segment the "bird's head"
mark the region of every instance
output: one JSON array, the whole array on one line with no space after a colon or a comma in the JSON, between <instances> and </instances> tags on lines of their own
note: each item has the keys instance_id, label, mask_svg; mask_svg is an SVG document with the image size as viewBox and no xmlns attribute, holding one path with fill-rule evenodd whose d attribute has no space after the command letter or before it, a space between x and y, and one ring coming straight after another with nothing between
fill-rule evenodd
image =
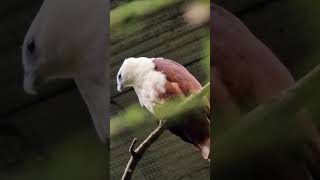
<instances>
[{"instance_id":1,"label":"bird's head","mask_svg":"<svg viewBox=\"0 0 320 180\"><path fill-rule=\"evenodd\" d=\"M50 79L54 79L60 77L67 77L71 76L69 70L66 69L70 68L68 59L63 55L63 49L57 49L56 46L59 42L50 40L50 37L43 37L41 32L37 31L35 26L32 26L25 39L22 48L22 61L24 73L24 79L23 86L25 91L30 94L36 94L39 86L43 84Z\"/></svg>"},{"instance_id":2,"label":"bird's head","mask_svg":"<svg viewBox=\"0 0 320 180\"><path fill-rule=\"evenodd\" d=\"M22 48L22 61L24 72L24 88L27 93L32 94L36 94L38 86L51 79L64 78L73 79L78 88L81 95L86 103L94 123L95 127L100 138L104 143L108 142L108 119L109 113L108 108L108 78L107 55L109 50L108 43L108 17L106 13L106 9L109 5L110 1L94 0L44 0L44 1L36 17L33 21L25 37Z\"/></svg>"},{"instance_id":3,"label":"bird's head","mask_svg":"<svg viewBox=\"0 0 320 180\"><path fill-rule=\"evenodd\" d=\"M50 79L63 78L74 78L75 73L83 63L81 61L85 55L81 54L81 53L89 51L91 47L87 47L83 46L84 42L88 44L92 44L91 42L87 42L88 37L94 33L86 33L88 30L82 26L92 27L95 31L95 26L91 25L91 22L85 20L93 18L84 12L91 12L95 10L85 1L80 3L78 0L63 1L65 0L45 0L26 34L22 47L22 61L24 73L24 88L27 93L32 94L36 94L38 87ZM73 7L76 5L77 5L82 7ZM83 4L84 7L80 6Z\"/></svg>"},{"instance_id":4,"label":"bird's head","mask_svg":"<svg viewBox=\"0 0 320 180\"><path fill-rule=\"evenodd\" d=\"M132 87L141 85L145 76L145 75L154 70L155 66L153 62L153 58L140 57L136 58L130 57L132 58L129 58L125 59L119 70L117 74L117 89L120 93L124 87Z\"/></svg>"}]
</instances>

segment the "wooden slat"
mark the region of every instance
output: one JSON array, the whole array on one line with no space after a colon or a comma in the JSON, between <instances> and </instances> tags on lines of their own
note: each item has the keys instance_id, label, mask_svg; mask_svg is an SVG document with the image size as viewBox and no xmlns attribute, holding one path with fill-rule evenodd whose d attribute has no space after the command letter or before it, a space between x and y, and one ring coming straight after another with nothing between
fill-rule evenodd
<instances>
[{"instance_id":1,"label":"wooden slat","mask_svg":"<svg viewBox=\"0 0 320 180\"><path fill-rule=\"evenodd\" d=\"M158 11L151 14L146 17L143 17L143 23L140 23L139 26L134 29L135 32L133 32L130 28L130 34L133 35L137 35L145 32L146 29L155 28L152 26L157 26L160 24L165 22L166 20L175 19L175 18L183 13L182 9L177 7L178 6L172 6L162 9L159 13ZM123 36L121 32L122 31L118 32L116 31L111 34L111 44L113 45L117 43L127 39L131 37Z\"/></svg>"},{"instance_id":2,"label":"wooden slat","mask_svg":"<svg viewBox=\"0 0 320 180\"><path fill-rule=\"evenodd\" d=\"M172 59L177 61L182 64L186 64L193 60L186 61L188 60L184 60L190 55L196 54L198 55L201 49L201 46L206 35L202 29L199 33L191 33L183 35L181 37L174 39L171 40L169 44L162 43L155 47L145 52L135 54L135 55L132 56L140 57L138 56L157 57L161 57L172 58ZM123 57L119 57L119 59L113 60L116 62L112 65L114 65L111 69L111 76L115 76L116 75L118 70L124 59L128 57L133 57L131 56L125 56L125 54L124 53ZM184 54L184 58L178 57L180 56L176 56L173 54ZM191 48L196 51L192 52L187 50L189 49L187 48ZM174 52L176 53L171 53Z\"/></svg>"},{"instance_id":3,"label":"wooden slat","mask_svg":"<svg viewBox=\"0 0 320 180\"><path fill-rule=\"evenodd\" d=\"M183 24L181 20L177 19L171 19L173 20L168 20L163 22L163 23L145 29L141 32L137 32L133 34L129 37L116 44L112 44L111 51L113 55L116 55L120 53L129 48L132 48L138 44L136 43L144 43L144 42L162 34L173 31L173 30L177 31L181 31L185 30L185 31L189 30L190 32L190 27L189 29L185 26L183 26ZM179 30L176 29L179 28Z\"/></svg>"},{"instance_id":4,"label":"wooden slat","mask_svg":"<svg viewBox=\"0 0 320 180\"><path fill-rule=\"evenodd\" d=\"M170 41L170 44L163 43L159 46L155 48L141 54L133 55L131 56L135 56L160 57L164 57L172 59L182 64L187 64L192 62L192 61L201 59L202 53L201 44L202 46L203 41L202 41L206 34L204 29L198 29L200 30L189 34L184 35L180 37ZM111 96L115 96L119 94L116 90L116 85L115 81L117 72L120 66L122 61L127 57L132 57L129 55L118 59L119 63L111 68L111 78L114 82L110 83Z\"/></svg>"}]
</instances>

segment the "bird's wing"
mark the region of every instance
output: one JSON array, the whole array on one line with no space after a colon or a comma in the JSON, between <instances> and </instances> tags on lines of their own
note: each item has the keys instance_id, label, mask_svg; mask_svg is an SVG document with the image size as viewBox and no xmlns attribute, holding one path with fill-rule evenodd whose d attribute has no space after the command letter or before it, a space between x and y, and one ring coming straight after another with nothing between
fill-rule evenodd
<instances>
[{"instance_id":1,"label":"bird's wing","mask_svg":"<svg viewBox=\"0 0 320 180\"><path fill-rule=\"evenodd\" d=\"M178 118L179 124L174 123L174 125L169 125L169 131L178 136L183 140L192 144L201 151L201 155L202 155L204 159L209 159L210 155L210 120L205 110L207 108L199 108L185 114ZM167 81L166 86L166 96L171 95L167 98L174 96L184 96L184 94L180 87L178 83L174 82Z\"/></svg>"},{"instance_id":2,"label":"bird's wing","mask_svg":"<svg viewBox=\"0 0 320 180\"><path fill-rule=\"evenodd\" d=\"M171 60L160 58L154 58L153 61L155 65L155 70L161 72L166 75L167 80L170 82L174 82L178 84L181 90L185 96L189 96L189 95L201 90L202 86L201 85L195 77L183 66Z\"/></svg>"},{"instance_id":3,"label":"bird's wing","mask_svg":"<svg viewBox=\"0 0 320 180\"><path fill-rule=\"evenodd\" d=\"M210 155L210 119L208 115L210 110L210 106L207 97L204 101L205 108L196 109L181 116L178 124L170 125L168 129L174 134L178 136L183 140L192 144L201 151L201 155L206 159L209 159ZM192 74L188 72L186 68L179 64L173 61L160 58L158 60L157 58L152 61L155 63L155 70L159 71L166 75L167 81L165 85L166 92L158 94L160 99L171 99L172 97L187 96L198 92L202 89L201 85Z\"/></svg>"},{"instance_id":4,"label":"bird's wing","mask_svg":"<svg viewBox=\"0 0 320 180\"><path fill-rule=\"evenodd\" d=\"M167 59L159 58L155 58L153 61L155 65L155 70L159 71L166 75L166 76L168 83L166 84L166 88L167 92L163 94L162 93L162 98L167 98L171 96L181 95L188 96L197 92L201 90L202 88L201 84L198 81L185 67L178 63L174 61ZM210 121L210 102L208 97L204 97L203 103L204 107L204 111L207 115L207 116ZM176 90L178 86L180 90Z\"/></svg>"}]
</instances>

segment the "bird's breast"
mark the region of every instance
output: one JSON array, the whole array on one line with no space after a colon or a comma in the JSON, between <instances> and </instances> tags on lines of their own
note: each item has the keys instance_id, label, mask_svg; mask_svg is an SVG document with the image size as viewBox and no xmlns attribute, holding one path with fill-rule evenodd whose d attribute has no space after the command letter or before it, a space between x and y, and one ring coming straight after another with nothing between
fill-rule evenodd
<instances>
[{"instance_id":1,"label":"bird's breast","mask_svg":"<svg viewBox=\"0 0 320 180\"><path fill-rule=\"evenodd\" d=\"M166 91L165 88L165 82L161 82L149 80L146 80L142 87L137 89L137 95L141 104L147 108L150 112L154 114L155 113L154 111L156 105L164 103L161 101L164 101L160 98L160 94L162 94ZM138 93L139 91L139 95Z\"/></svg>"}]
</instances>

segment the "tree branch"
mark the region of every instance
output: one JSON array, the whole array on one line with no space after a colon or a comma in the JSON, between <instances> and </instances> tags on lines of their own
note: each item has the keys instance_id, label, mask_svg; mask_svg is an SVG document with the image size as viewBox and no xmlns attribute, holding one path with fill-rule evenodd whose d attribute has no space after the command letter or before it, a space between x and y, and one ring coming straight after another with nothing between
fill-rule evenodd
<instances>
[{"instance_id":1,"label":"tree branch","mask_svg":"<svg viewBox=\"0 0 320 180\"><path fill-rule=\"evenodd\" d=\"M134 150L134 147L137 141L137 138L134 138L129 148L129 151L131 155L130 159L127 165L121 180L130 180L132 176L137 165L141 159L143 155L146 151L163 133L166 129L166 122L165 120L161 120L157 128L144 140L136 150Z\"/></svg>"}]
</instances>

